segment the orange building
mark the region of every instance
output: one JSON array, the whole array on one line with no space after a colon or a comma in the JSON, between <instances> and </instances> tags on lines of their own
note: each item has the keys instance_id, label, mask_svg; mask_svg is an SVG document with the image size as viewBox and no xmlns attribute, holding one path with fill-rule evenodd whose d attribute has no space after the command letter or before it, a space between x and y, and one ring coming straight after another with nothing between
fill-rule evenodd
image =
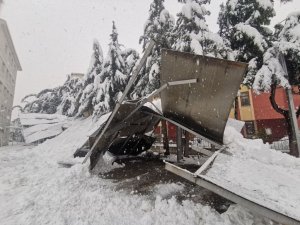
<instances>
[{"instance_id":1,"label":"orange building","mask_svg":"<svg viewBox=\"0 0 300 225\"><path fill-rule=\"evenodd\" d=\"M267 142L272 142L278 140L287 135L287 128L285 120L283 116L275 111L272 106L269 99L271 93L262 93L258 95L252 90L242 85L239 92L238 103L238 119L246 122L243 131L244 136L248 138L261 138ZM288 107L287 99L285 91L283 88L278 88L276 91L276 101L278 105L282 108L287 109ZM297 108L300 104L300 95L294 95L294 101ZM234 109L232 109L230 115L231 118L234 118ZM298 119L298 125L300 125L300 119Z\"/></svg>"}]
</instances>

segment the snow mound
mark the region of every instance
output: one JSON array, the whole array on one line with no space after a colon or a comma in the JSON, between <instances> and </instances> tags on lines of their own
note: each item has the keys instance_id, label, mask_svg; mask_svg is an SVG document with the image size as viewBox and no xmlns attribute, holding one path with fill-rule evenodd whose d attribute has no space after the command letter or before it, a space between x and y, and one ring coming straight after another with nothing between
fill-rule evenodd
<instances>
[{"instance_id":1,"label":"snow mound","mask_svg":"<svg viewBox=\"0 0 300 225\"><path fill-rule=\"evenodd\" d=\"M208 180L252 201L269 208L300 221L300 192L297 188L300 184L300 160L289 155L270 149L270 145L262 143L262 140L251 140L243 138L241 134L231 127L227 126L225 130L224 142L228 147L226 153L218 155L213 164L206 174L201 176Z\"/></svg>"}]
</instances>

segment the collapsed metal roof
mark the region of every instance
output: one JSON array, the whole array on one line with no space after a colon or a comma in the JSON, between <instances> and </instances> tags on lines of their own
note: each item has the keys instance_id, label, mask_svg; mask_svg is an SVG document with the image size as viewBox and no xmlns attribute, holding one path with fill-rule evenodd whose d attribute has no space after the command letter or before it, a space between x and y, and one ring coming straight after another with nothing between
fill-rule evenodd
<instances>
[{"instance_id":1,"label":"collapsed metal roof","mask_svg":"<svg viewBox=\"0 0 300 225\"><path fill-rule=\"evenodd\" d=\"M137 71L128 84L120 101L116 106L105 125L91 140L91 150L87 157L90 157L90 169L93 169L96 165L100 156L107 150L113 151L119 154L123 154L122 149L126 148L127 154L134 154L141 149L145 149L149 148L150 139L143 135L152 130L162 118L208 141L217 146L223 145L223 135L225 127L230 111L232 105L247 67L247 64L197 55L169 50L163 50L161 64L161 78L160 76L161 87L149 96L139 101L121 103L134 83L138 73ZM159 113L143 105L148 101L155 96L161 96L162 112ZM117 151L113 146L121 146L121 150ZM139 148L138 145L144 143L143 148ZM132 149L128 149L131 145Z\"/></svg>"}]
</instances>

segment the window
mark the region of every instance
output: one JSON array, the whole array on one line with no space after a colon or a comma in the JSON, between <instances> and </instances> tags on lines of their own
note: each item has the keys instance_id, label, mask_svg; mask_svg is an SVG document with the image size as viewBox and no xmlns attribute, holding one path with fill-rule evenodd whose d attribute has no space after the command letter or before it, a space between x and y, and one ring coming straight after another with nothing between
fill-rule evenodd
<instances>
[{"instance_id":1,"label":"window","mask_svg":"<svg viewBox=\"0 0 300 225\"><path fill-rule=\"evenodd\" d=\"M245 124L246 134L249 135L254 135L255 134L255 130L254 123L253 121L246 121Z\"/></svg>"},{"instance_id":2,"label":"window","mask_svg":"<svg viewBox=\"0 0 300 225\"><path fill-rule=\"evenodd\" d=\"M271 128L265 128L265 132L267 136L268 134L268 136L272 135L272 131Z\"/></svg>"},{"instance_id":3,"label":"window","mask_svg":"<svg viewBox=\"0 0 300 225\"><path fill-rule=\"evenodd\" d=\"M250 104L249 93L247 92L241 92L240 94L241 106L250 106Z\"/></svg>"}]
</instances>

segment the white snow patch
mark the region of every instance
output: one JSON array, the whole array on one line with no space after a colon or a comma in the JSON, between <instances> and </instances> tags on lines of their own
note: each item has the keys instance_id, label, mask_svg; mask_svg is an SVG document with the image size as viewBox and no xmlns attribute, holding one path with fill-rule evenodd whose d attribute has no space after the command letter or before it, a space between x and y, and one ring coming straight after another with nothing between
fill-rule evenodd
<instances>
[{"instance_id":1,"label":"white snow patch","mask_svg":"<svg viewBox=\"0 0 300 225\"><path fill-rule=\"evenodd\" d=\"M180 192L184 190L185 186L183 184L179 183L166 183L162 184L159 184L155 185L154 189L154 193L157 195L158 195L163 198L165 198L174 194L178 192Z\"/></svg>"}]
</instances>

